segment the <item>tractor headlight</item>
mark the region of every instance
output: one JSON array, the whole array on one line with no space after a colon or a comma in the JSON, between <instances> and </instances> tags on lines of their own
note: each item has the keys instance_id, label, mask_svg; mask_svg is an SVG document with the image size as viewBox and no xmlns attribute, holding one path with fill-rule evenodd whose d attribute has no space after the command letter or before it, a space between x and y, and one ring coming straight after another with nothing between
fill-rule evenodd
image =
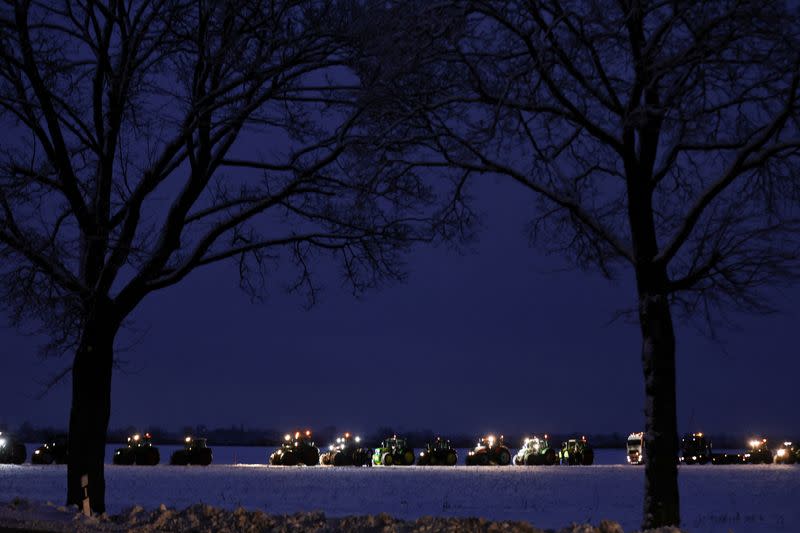
<instances>
[{"instance_id":1,"label":"tractor headlight","mask_svg":"<svg viewBox=\"0 0 800 533\"><path fill-rule=\"evenodd\" d=\"M36 455L40 454L40 449L39 451L38 449L34 451L35 456Z\"/></svg>"},{"instance_id":2,"label":"tractor headlight","mask_svg":"<svg viewBox=\"0 0 800 533\"><path fill-rule=\"evenodd\" d=\"M784 457L786 454L786 449L778 449L776 453L777 457Z\"/></svg>"},{"instance_id":3,"label":"tractor headlight","mask_svg":"<svg viewBox=\"0 0 800 533\"><path fill-rule=\"evenodd\" d=\"M0 438L0 448L5 447L6 443L6 439L2 438Z\"/></svg>"}]
</instances>

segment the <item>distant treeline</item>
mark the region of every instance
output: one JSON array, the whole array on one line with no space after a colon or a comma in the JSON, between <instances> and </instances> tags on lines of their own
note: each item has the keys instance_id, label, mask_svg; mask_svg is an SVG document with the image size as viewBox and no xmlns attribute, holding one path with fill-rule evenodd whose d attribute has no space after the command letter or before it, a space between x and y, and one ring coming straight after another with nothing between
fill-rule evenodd
<instances>
[{"instance_id":1,"label":"distant treeline","mask_svg":"<svg viewBox=\"0 0 800 533\"><path fill-rule=\"evenodd\" d=\"M242 425L216 428L209 428L203 425L197 426L185 426L179 430L171 430L157 426L145 427L130 427L111 429L108 433L108 444L124 443L130 434L148 432L152 434L154 442L158 444L180 444L187 435L207 438L210 445L251 446L269 447L279 445L283 439L283 435L292 428L281 431L274 429L246 428ZM362 435L365 445L375 446L384 438L396 434L407 438L413 447L422 447L439 434L429 430L402 431L386 426ZM36 427L27 422L16 428L0 424L0 431L11 431L22 441L33 443L44 442L53 437L67 434L66 430L50 427ZM616 433L584 434L594 448L624 448L628 434ZM712 434L713 446L718 449L739 449L744 447L751 435ZM323 428L312 429L315 442L320 446L326 446L347 429L328 426ZM457 433L441 435L450 439L454 447L465 448L474 446L480 434ZM557 445L570 438L579 438L584 435L575 433L569 434L554 433L549 435L551 441ZM514 447L519 446L526 435L520 434L504 434L506 444ZM776 444L784 439L773 439L772 444Z\"/></svg>"}]
</instances>

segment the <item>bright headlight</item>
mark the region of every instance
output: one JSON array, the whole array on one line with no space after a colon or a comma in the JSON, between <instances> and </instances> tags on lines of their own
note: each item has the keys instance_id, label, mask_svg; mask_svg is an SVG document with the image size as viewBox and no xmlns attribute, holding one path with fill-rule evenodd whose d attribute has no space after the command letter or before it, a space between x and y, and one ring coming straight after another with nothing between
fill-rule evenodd
<instances>
[{"instance_id":1,"label":"bright headlight","mask_svg":"<svg viewBox=\"0 0 800 533\"><path fill-rule=\"evenodd\" d=\"M779 449L778 451L777 449L776 455L779 457L784 457L786 454L786 449Z\"/></svg>"},{"instance_id":2,"label":"bright headlight","mask_svg":"<svg viewBox=\"0 0 800 533\"><path fill-rule=\"evenodd\" d=\"M0 447L4 447L6 444L6 439L2 438L0 438Z\"/></svg>"},{"instance_id":3,"label":"bright headlight","mask_svg":"<svg viewBox=\"0 0 800 533\"><path fill-rule=\"evenodd\" d=\"M760 441L756 439L754 439L750 441L749 444L752 448L758 447L760 445Z\"/></svg>"}]
</instances>

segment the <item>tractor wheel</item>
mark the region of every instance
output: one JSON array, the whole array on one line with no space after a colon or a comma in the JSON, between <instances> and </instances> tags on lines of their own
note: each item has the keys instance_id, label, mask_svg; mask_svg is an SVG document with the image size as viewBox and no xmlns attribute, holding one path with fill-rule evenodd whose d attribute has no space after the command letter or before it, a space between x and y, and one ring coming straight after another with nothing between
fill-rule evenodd
<instances>
[{"instance_id":1,"label":"tractor wheel","mask_svg":"<svg viewBox=\"0 0 800 533\"><path fill-rule=\"evenodd\" d=\"M534 453L530 453L524 456L524 463L529 466L534 466L540 463L539 462L537 455L533 454Z\"/></svg>"},{"instance_id":2,"label":"tractor wheel","mask_svg":"<svg viewBox=\"0 0 800 533\"><path fill-rule=\"evenodd\" d=\"M391 466L395 464L395 459L392 454L387 452L388 453L384 453L381 457L381 464L385 466Z\"/></svg>"},{"instance_id":3,"label":"tractor wheel","mask_svg":"<svg viewBox=\"0 0 800 533\"><path fill-rule=\"evenodd\" d=\"M594 458L594 454L592 449L585 449L581 456L581 460L577 463L585 466L589 466L593 464Z\"/></svg>"},{"instance_id":4,"label":"tractor wheel","mask_svg":"<svg viewBox=\"0 0 800 533\"><path fill-rule=\"evenodd\" d=\"M320 465L329 466L331 463L330 458L330 454L326 452L321 455L320 456L320 460L319 458Z\"/></svg>"},{"instance_id":5,"label":"tractor wheel","mask_svg":"<svg viewBox=\"0 0 800 533\"><path fill-rule=\"evenodd\" d=\"M511 460L511 455L508 449L502 447L497 453L497 464L501 466L505 466L510 464Z\"/></svg>"},{"instance_id":6,"label":"tractor wheel","mask_svg":"<svg viewBox=\"0 0 800 533\"><path fill-rule=\"evenodd\" d=\"M308 450L303 455L302 462L307 466L313 466L319 463L319 452L316 448L312 448Z\"/></svg>"},{"instance_id":7,"label":"tractor wheel","mask_svg":"<svg viewBox=\"0 0 800 533\"><path fill-rule=\"evenodd\" d=\"M175 452L171 455L170 462L171 465L184 466L188 464L188 454L184 451L180 450Z\"/></svg>"},{"instance_id":8,"label":"tractor wheel","mask_svg":"<svg viewBox=\"0 0 800 533\"><path fill-rule=\"evenodd\" d=\"M344 466L348 463L344 454L340 452L335 452L332 457L331 459L331 463L335 466Z\"/></svg>"},{"instance_id":9,"label":"tractor wheel","mask_svg":"<svg viewBox=\"0 0 800 533\"><path fill-rule=\"evenodd\" d=\"M49 465L54 462L54 458L47 452L43 451L39 451L38 453L34 453L31 457L31 463L39 465Z\"/></svg>"},{"instance_id":10,"label":"tractor wheel","mask_svg":"<svg viewBox=\"0 0 800 533\"><path fill-rule=\"evenodd\" d=\"M298 463L298 459L297 455L293 452L289 451L282 454L282 459L281 461L284 466L296 466Z\"/></svg>"},{"instance_id":11,"label":"tractor wheel","mask_svg":"<svg viewBox=\"0 0 800 533\"><path fill-rule=\"evenodd\" d=\"M269 457L269 464L273 466L277 466L281 465L281 455L278 451L274 451Z\"/></svg>"},{"instance_id":12,"label":"tractor wheel","mask_svg":"<svg viewBox=\"0 0 800 533\"><path fill-rule=\"evenodd\" d=\"M25 446L21 443L15 443L12 447L12 451L10 459L11 463L18 465L23 464L26 458L27 452Z\"/></svg>"},{"instance_id":13,"label":"tractor wheel","mask_svg":"<svg viewBox=\"0 0 800 533\"><path fill-rule=\"evenodd\" d=\"M118 465L134 465L134 455L126 449L122 449L116 451L113 457L113 464Z\"/></svg>"},{"instance_id":14,"label":"tractor wheel","mask_svg":"<svg viewBox=\"0 0 800 533\"><path fill-rule=\"evenodd\" d=\"M433 454L432 454L425 460L425 464L432 466L436 466L439 464L439 460L437 456ZM422 459L421 459L416 462L420 465L423 465L423 463Z\"/></svg>"},{"instance_id":15,"label":"tractor wheel","mask_svg":"<svg viewBox=\"0 0 800 533\"><path fill-rule=\"evenodd\" d=\"M138 465L149 466L153 466L157 465L160 461L160 455L158 449L150 447L151 448L145 448L135 455L135 463Z\"/></svg>"},{"instance_id":16,"label":"tractor wheel","mask_svg":"<svg viewBox=\"0 0 800 533\"><path fill-rule=\"evenodd\" d=\"M489 464L489 458L487 454L486 453L482 453L473 457L475 457L475 462L476 464L481 466L485 466Z\"/></svg>"},{"instance_id":17,"label":"tractor wheel","mask_svg":"<svg viewBox=\"0 0 800 533\"><path fill-rule=\"evenodd\" d=\"M514 465L519 466L523 465L523 462L520 456L519 455L515 455L513 458L513 461Z\"/></svg>"},{"instance_id":18,"label":"tractor wheel","mask_svg":"<svg viewBox=\"0 0 800 533\"><path fill-rule=\"evenodd\" d=\"M452 451L451 451L447 453L445 461L447 465L452 466L456 465L458 460L456 452Z\"/></svg>"},{"instance_id":19,"label":"tractor wheel","mask_svg":"<svg viewBox=\"0 0 800 533\"><path fill-rule=\"evenodd\" d=\"M211 464L213 460L212 450L207 448L205 449L196 450L194 460L193 458L193 463L202 466L207 466Z\"/></svg>"},{"instance_id":20,"label":"tractor wheel","mask_svg":"<svg viewBox=\"0 0 800 533\"><path fill-rule=\"evenodd\" d=\"M403 464L410 466L414 464L415 459L414 455L413 450L407 450L402 454L403 460Z\"/></svg>"},{"instance_id":21,"label":"tractor wheel","mask_svg":"<svg viewBox=\"0 0 800 533\"><path fill-rule=\"evenodd\" d=\"M709 460L708 456L701 456L698 461L698 462L700 465L704 465L708 463L709 461Z\"/></svg>"},{"instance_id":22,"label":"tractor wheel","mask_svg":"<svg viewBox=\"0 0 800 533\"><path fill-rule=\"evenodd\" d=\"M544 457L544 464L550 466L555 464L556 460L556 456L555 451L551 448L550 448L545 452Z\"/></svg>"},{"instance_id":23,"label":"tractor wheel","mask_svg":"<svg viewBox=\"0 0 800 533\"><path fill-rule=\"evenodd\" d=\"M774 457L770 454L768 454L764 456L764 461L762 461L766 464L772 464L774 461Z\"/></svg>"}]
</instances>

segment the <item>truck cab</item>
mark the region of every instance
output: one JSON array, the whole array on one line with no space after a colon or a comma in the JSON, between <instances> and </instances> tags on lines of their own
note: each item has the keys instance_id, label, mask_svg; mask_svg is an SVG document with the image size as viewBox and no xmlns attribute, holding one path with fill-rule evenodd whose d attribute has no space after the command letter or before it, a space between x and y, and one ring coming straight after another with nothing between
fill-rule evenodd
<instances>
[{"instance_id":1,"label":"truck cab","mask_svg":"<svg viewBox=\"0 0 800 533\"><path fill-rule=\"evenodd\" d=\"M645 456L644 432L636 432L630 434L627 440L626 446L627 458L627 463L633 465L643 464Z\"/></svg>"}]
</instances>

